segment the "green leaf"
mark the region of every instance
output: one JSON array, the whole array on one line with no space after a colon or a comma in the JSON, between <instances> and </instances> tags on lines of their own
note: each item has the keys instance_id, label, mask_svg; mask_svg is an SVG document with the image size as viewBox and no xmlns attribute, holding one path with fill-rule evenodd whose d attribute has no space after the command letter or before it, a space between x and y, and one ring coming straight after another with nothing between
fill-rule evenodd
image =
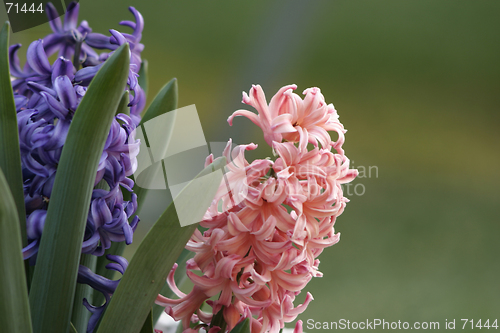
<instances>
[{"instance_id":1,"label":"green leaf","mask_svg":"<svg viewBox=\"0 0 500 333\"><path fill-rule=\"evenodd\" d=\"M21 237L17 212L15 203L5 177L0 168L0 193L2 193L2 198L0 201L0 306L0 325L2 332L17 333L32 332L27 286L25 282L25 273L22 254Z\"/></svg>"},{"instance_id":2,"label":"green leaf","mask_svg":"<svg viewBox=\"0 0 500 333\"><path fill-rule=\"evenodd\" d=\"M156 96L144 115L140 123L141 125L150 120L167 112L177 109L178 101L178 88L177 79L175 78L166 83L162 88Z\"/></svg>"},{"instance_id":3,"label":"green leaf","mask_svg":"<svg viewBox=\"0 0 500 333\"><path fill-rule=\"evenodd\" d=\"M141 126L147 121L173 110L177 109L178 101L178 90L177 79L174 78L165 85L156 96L141 120L140 124ZM138 206L136 214L139 214L143 206L143 203L149 191L136 185L133 190L137 194ZM165 136L169 139L165 142L168 146L168 141L172 134L175 121L175 116L165 129L165 133L170 133ZM143 172L152 175L156 173L159 164L153 165ZM146 131L142 130L145 134Z\"/></svg>"},{"instance_id":4,"label":"green leaf","mask_svg":"<svg viewBox=\"0 0 500 333\"><path fill-rule=\"evenodd\" d=\"M232 329L230 333L250 333L250 322L248 318L243 321L239 323Z\"/></svg>"},{"instance_id":5,"label":"green leaf","mask_svg":"<svg viewBox=\"0 0 500 333\"><path fill-rule=\"evenodd\" d=\"M140 333L154 333L153 319L152 314L152 309L151 309L141 329Z\"/></svg>"},{"instance_id":6,"label":"green leaf","mask_svg":"<svg viewBox=\"0 0 500 333\"><path fill-rule=\"evenodd\" d=\"M141 64L141 67L139 71L138 83L144 92L145 96L147 96L148 92L148 62L147 60L143 60Z\"/></svg>"},{"instance_id":7,"label":"green leaf","mask_svg":"<svg viewBox=\"0 0 500 333\"><path fill-rule=\"evenodd\" d=\"M124 44L107 60L92 81L73 118L61 156L54 184L38 254L30 297L30 303L33 316L33 327L36 332L67 332L69 328L82 243L95 178L99 159L120 99L125 88L129 70L129 45Z\"/></svg>"},{"instance_id":8,"label":"green leaf","mask_svg":"<svg viewBox=\"0 0 500 333\"><path fill-rule=\"evenodd\" d=\"M180 227L177 211L194 213L194 216L201 215L209 208L205 204L188 200L201 190L195 181L200 180L206 181L203 190L206 194L206 198L213 198L222 178L222 172L212 173L221 169L226 165L226 160L222 157L206 168L191 182L181 191L172 204L168 207L148 233L136 251L114 294L98 328L97 333L116 332L127 333L138 332L142 326L150 310L153 303L164 284L167 276L195 229L197 224Z\"/></svg>"},{"instance_id":9,"label":"green leaf","mask_svg":"<svg viewBox=\"0 0 500 333\"><path fill-rule=\"evenodd\" d=\"M186 249L184 249L179 257L176 261L178 265L174 278L176 286L181 288L184 282L188 280L185 270L187 260L188 260L194 256L194 253ZM156 323L161 315L164 311L164 307L154 304L153 307L153 323L157 324ZM171 290L166 282L159 293L168 298L172 298L176 296Z\"/></svg>"},{"instance_id":10,"label":"green leaf","mask_svg":"<svg viewBox=\"0 0 500 333\"><path fill-rule=\"evenodd\" d=\"M3 171L7 180L16 204L19 220L22 243L23 247L27 245L25 211L21 162L19 143L18 127L16 110L10 78L8 50L10 25L6 21L0 33L0 167Z\"/></svg>"}]
</instances>

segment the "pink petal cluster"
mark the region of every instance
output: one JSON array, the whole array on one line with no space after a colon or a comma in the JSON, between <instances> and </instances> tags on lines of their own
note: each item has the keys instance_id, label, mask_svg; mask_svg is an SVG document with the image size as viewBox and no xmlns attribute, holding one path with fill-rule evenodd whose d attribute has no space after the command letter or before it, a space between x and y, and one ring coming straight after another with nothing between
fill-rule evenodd
<instances>
[{"instance_id":1,"label":"pink petal cluster","mask_svg":"<svg viewBox=\"0 0 500 333\"><path fill-rule=\"evenodd\" d=\"M256 108L259 115L245 110L236 111L228 120L230 125L234 116L240 115L248 118L262 129L267 143L272 146L277 156L276 160L265 159L248 162L243 152L257 148L254 144L233 147L230 139L223 154L228 162L224 179L201 224L207 230L202 233L197 229L185 247L196 255L187 262L187 274L194 286L190 294L185 294L176 287L174 281L175 265L166 281L180 299L171 299L158 295L156 303L166 307L166 312L176 320L182 320L184 331L191 333L190 322L212 330L230 331L239 321L249 318L252 332L277 332L304 311L313 297L308 292L303 304L293 306L295 298L313 277L323 276L318 270L319 262L317 258L325 248L338 242L340 234L334 231L335 220L343 211L348 199L343 196L341 185L351 181L358 175L357 170L349 169L349 160L342 149L345 131L333 106L326 104L318 88L306 89L304 101L292 91L297 87L293 85L282 87L268 105L261 87L252 86L249 96L244 93L243 102ZM212 320L221 310L226 327L214 327ZM338 141L332 141L328 131L338 132ZM200 309L204 302L212 308L210 314ZM302 332L302 323L299 319L295 328L296 333ZM211 154L206 161L206 166L215 160ZM313 144L312 150L307 150L307 143Z\"/></svg>"},{"instance_id":2,"label":"pink petal cluster","mask_svg":"<svg viewBox=\"0 0 500 333\"><path fill-rule=\"evenodd\" d=\"M327 104L319 88L315 87L306 89L303 93L305 96L303 100L293 92L297 87L296 85L288 85L283 87L273 97L268 105L263 91L260 85L253 85L248 95L243 93L243 103L250 105L258 111L258 115L246 110L239 110L233 113L227 120L231 126L234 116L245 116L262 129L267 143L272 147L274 141L281 143L283 139L290 142L298 142L301 151L305 150L308 142L317 147L317 142L321 143L322 147L328 149L332 146L343 156L342 145L344 141L344 126L339 122L337 112L332 104ZM328 131L335 131L338 135L337 141L332 141Z\"/></svg>"}]
</instances>

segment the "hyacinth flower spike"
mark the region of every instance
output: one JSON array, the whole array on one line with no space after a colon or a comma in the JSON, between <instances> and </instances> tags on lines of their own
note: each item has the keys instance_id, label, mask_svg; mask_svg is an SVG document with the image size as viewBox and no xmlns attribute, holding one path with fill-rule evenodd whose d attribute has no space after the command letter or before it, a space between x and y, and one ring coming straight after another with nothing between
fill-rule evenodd
<instances>
[{"instance_id":1,"label":"hyacinth flower spike","mask_svg":"<svg viewBox=\"0 0 500 333\"><path fill-rule=\"evenodd\" d=\"M305 89L305 100L294 94L295 84L282 87L268 105L262 87L253 85L248 95L243 93L243 103L253 106L259 114L243 110L235 111L228 121L231 126L234 116L245 116L262 129L266 142L273 147L278 156L275 161L268 159L249 162L244 158L244 151L257 146L240 145L232 149L230 140L224 152L228 162L225 179L200 225L209 228L202 233L196 230L185 248L196 254L186 267L187 274L195 286L189 294L182 293L175 285L172 277L175 271L174 267L167 282L179 298L172 299L159 295L156 303L165 307L165 311L176 320L182 320L185 333L190 329L189 322L198 322L205 327L212 327L220 311L228 329L245 319L250 320L251 332L278 332L307 308L313 297L308 293L303 304L294 307L293 301L313 277L323 276L318 270L319 262L317 258L324 248L339 242L339 236L333 228L337 216L341 214L348 200L344 198L340 185L353 180L358 172L351 169L342 149L344 130L332 105L327 105L318 88ZM199 308L204 299L212 308L211 313L202 312ZM339 136L337 142L331 139L327 131L336 131ZM297 321L295 332L302 332L302 321ZM214 161L213 156L208 156L206 164ZM207 300L215 294L219 295L217 300ZM312 150L306 149L309 142L314 146ZM333 146L338 153L330 152Z\"/></svg>"}]
</instances>

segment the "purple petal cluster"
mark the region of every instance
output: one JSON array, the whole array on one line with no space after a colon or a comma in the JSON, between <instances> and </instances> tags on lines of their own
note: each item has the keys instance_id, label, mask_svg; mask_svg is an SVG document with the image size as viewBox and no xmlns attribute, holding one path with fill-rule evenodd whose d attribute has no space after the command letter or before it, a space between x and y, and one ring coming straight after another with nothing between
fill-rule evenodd
<instances>
[{"instance_id":1,"label":"purple petal cluster","mask_svg":"<svg viewBox=\"0 0 500 333\"><path fill-rule=\"evenodd\" d=\"M129 43L131 51L131 61L127 89L130 93L128 108L128 114L118 113L113 121L99 163L81 252L100 256L111 246L111 242L125 242L130 245L139 219L135 214L137 207L137 197L133 192L134 181L130 178L137 166L136 157L139 151L139 142L134 137L133 133L140 120L140 114L145 104L145 96L137 80L141 64L141 52L144 47L140 42L144 23L141 14L133 7L129 8L135 18L135 22L125 21L119 23L132 29L132 34L110 30L110 36L94 33L86 21L78 22L79 3L70 3L63 24L53 5L49 3L46 10L53 33L42 39L32 42L28 48L26 64L21 68L17 54L21 45L12 45L9 50L10 68L17 112L23 175L27 225L28 245L23 251L23 255L34 263L43 229L61 154L72 119L91 81L107 58L123 43ZM58 52L58 58L51 64L48 57Z\"/></svg>"},{"instance_id":2,"label":"purple petal cluster","mask_svg":"<svg viewBox=\"0 0 500 333\"><path fill-rule=\"evenodd\" d=\"M130 68L128 82L128 86L132 93L129 105L131 118L136 126L140 120L140 114L145 105L145 95L137 80L138 75L141 65L141 53L145 46L141 42L144 21L142 15L133 7L128 7L136 21L123 21L119 24L133 29L132 34L123 33L110 29L111 36L106 36L102 34L93 32L86 21L82 21L77 27L79 6L77 2L72 2L67 8L64 24L58 15L56 9L51 3L47 3L46 12L50 21L50 26L53 32L44 38L31 44L27 53L27 62L23 69L20 68L17 52L21 45L17 44L10 47L9 58L11 66L11 75L16 78L13 82L14 91L18 91L22 95L32 95L27 82L34 82L47 86L54 80L53 68L56 64L51 66L47 58L58 52L59 59L64 59L74 66L65 68L73 78L73 82L83 86L88 85L106 59L120 46L124 43L129 43L131 53ZM105 51L97 53L96 49ZM60 63L56 66L64 65Z\"/></svg>"}]
</instances>

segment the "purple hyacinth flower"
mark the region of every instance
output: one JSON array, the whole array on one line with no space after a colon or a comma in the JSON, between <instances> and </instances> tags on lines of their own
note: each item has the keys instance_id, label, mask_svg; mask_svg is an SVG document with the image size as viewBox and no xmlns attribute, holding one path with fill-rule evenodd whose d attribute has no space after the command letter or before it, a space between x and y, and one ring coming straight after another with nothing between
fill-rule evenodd
<instances>
[{"instance_id":1,"label":"purple hyacinth flower","mask_svg":"<svg viewBox=\"0 0 500 333\"><path fill-rule=\"evenodd\" d=\"M118 114L113 121L99 163L94 185L101 184L93 190L81 252L100 256L115 242L131 243L140 218L134 215L137 209L137 197L133 190L134 182L130 177L136 169L140 143L134 136L136 127L140 121L140 114L145 105L145 95L137 79L141 64L141 53L144 47L140 42L144 25L142 16L133 7L129 8L136 21L123 21L119 23L133 30L131 34L111 30L111 36L93 33L86 21L78 22L78 3L71 3L63 23L51 4L47 5L47 12L53 33L30 44L27 51L27 63L21 68L17 53L21 45L14 45L9 48L10 67L18 122L27 226L28 245L23 250L23 257L30 260L31 265L35 264L40 241L61 155L73 117L90 83L109 56L124 42L130 45L131 57L127 89L131 91L129 103L130 115ZM79 272L79 282L88 284L103 293L107 303L118 282L105 279L82 268ZM89 324L89 333L93 330L106 306L93 307L84 299L84 304L92 314ZM116 262L107 266L123 273L128 263L119 257L108 257ZM51 64L48 57L59 51L59 57ZM125 200L122 191L132 192L129 200ZM108 51L98 55L94 48ZM70 60L77 51L77 59Z\"/></svg>"}]
</instances>

